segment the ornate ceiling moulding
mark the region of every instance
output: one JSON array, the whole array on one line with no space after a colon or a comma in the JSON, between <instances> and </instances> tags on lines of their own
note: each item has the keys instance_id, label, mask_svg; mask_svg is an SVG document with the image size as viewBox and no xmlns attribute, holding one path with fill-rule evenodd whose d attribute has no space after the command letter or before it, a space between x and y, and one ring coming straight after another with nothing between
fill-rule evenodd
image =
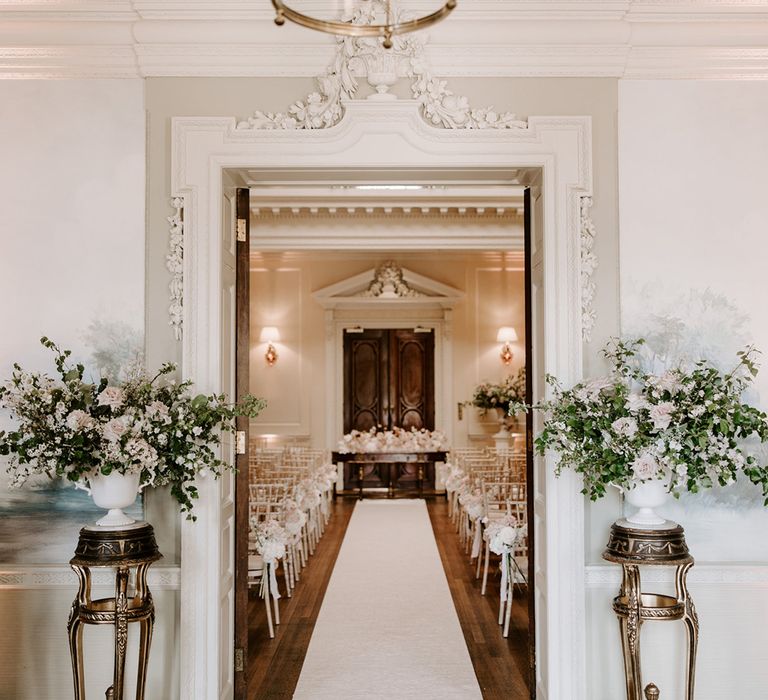
<instances>
[{"instance_id":1,"label":"ornate ceiling moulding","mask_svg":"<svg viewBox=\"0 0 768 700\"><path fill-rule=\"evenodd\" d=\"M378 217L414 219L433 218L460 218L496 222L500 219L511 220L519 220L524 214L524 210L513 206L507 207L450 207L390 206L364 207L357 206L347 207L299 207L282 206L278 207L251 207L252 216L263 218L282 218L286 217L311 218L320 218Z\"/></svg>"}]
</instances>

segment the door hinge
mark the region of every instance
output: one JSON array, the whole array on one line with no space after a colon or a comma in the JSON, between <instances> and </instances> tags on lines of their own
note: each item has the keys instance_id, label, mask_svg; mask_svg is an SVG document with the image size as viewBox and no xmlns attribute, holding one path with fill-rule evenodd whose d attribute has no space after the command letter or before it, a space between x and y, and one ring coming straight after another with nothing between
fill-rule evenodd
<instances>
[{"instance_id":1,"label":"door hinge","mask_svg":"<svg viewBox=\"0 0 768 700\"><path fill-rule=\"evenodd\" d=\"M236 431L236 454L241 455L246 454L246 431Z\"/></svg>"},{"instance_id":2,"label":"door hinge","mask_svg":"<svg viewBox=\"0 0 768 700\"><path fill-rule=\"evenodd\" d=\"M243 648L235 648L234 653L234 672L244 672L245 666L244 652Z\"/></svg>"},{"instance_id":3,"label":"door hinge","mask_svg":"<svg viewBox=\"0 0 768 700\"><path fill-rule=\"evenodd\" d=\"M246 228L247 222L245 218L237 218L236 223L236 238L238 242L246 242Z\"/></svg>"}]
</instances>

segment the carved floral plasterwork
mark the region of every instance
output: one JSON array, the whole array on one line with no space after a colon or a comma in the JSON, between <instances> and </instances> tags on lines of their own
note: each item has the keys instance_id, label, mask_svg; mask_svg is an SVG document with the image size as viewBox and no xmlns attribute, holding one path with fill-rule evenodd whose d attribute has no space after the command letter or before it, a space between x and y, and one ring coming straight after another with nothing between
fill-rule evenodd
<instances>
[{"instance_id":1,"label":"carved floral plasterwork","mask_svg":"<svg viewBox=\"0 0 768 700\"><path fill-rule=\"evenodd\" d=\"M596 230L590 215L590 211L593 201L591 197L582 197L580 202L581 284L582 330L582 337L585 342L590 342L596 318L596 313L593 305L596 291L596 284L593 277L598 265L598 258L594 251L594 245L596 234Z\"/></svg>"},{"instance_id":2,"label":"carved floral plasterwork","mask_svg":"<svg viewBox=\"0 0 768 700\"><path fill-rule=\"evenodd\" d=\"M169 286L170 298L169 313L170 317L169 324L173 329L176 341L182 340L183 326L183 198L173 198L170 205L175 209L175 213L167 219L169 223L169 252L166 256L166 266L172 276Z\"/></svg>"},{"instance_id":3,"label":"carved floral plasterwork","mask_svg":"<svg viewBox=\"0 0 768 700\"><path fill-rule=\"evenodd\" d=\"M338 37L334 58L324 73L316 77L317 90L292 104L285 112L269 112L257 111L248 119L237 124L237 130L278 129L282 130L331 128L343 118L343 101L355 99L359 86L357 77L365 76L379 94L373 97L391 97L387 90L400 77L410 77L412 97L418 102L423 118L434 127L448 129L527 129L527 122L508 112L497 112L493 107L473 108L466 97L453 94L446 81L433 76L424 53L424 42L414 34L394 37L392 49L383 49L380 39ZM592 203L592 197L582 197L580 206L582 310L582 338L590 343L596 315L593 305L596 289L593 277L598 261L593 249L596 232L589 213ZM170 251L167 257L167 266L173 277L170 283L170 321L176 340L182 339L183 256L183 200L174 197L171 204L177 211L168 219L170 224ZM348 20L358 24L372 24L383 8L382 0L372 0L357 8ZM398 21L407 18L396 8Z\"/></svg>"},{"instance_id":4,"label":"carved floral plasterwork","mask_svg":"<svg viewBox=\"0 0 768 700\"><path fill-rule=\"evenodd\" d=\"M375 272L373 280L368 288L357 295L363 297L371 297L385 299L416 297L420 297L424 295L419 292L409 287L403 277L402 269L393 261L387 261L378 267Z\"/></svg>"},{"instance_id":5,"label":"carved floral plasterwork","mask_svg":"<svg viewBox=\"0 0 768 700\"><path fill-rule=\"evenodd\" d=\"M392 49L383 49L380 39L338 37L335 57L324 73L316 78L317 90L289 107L287 111L275 113L256 111L252 117L238 124L238 129L314 129L331 127L342 119L344 99L354 99L359 87L357 77L363 75L368 77L372 65L393 64L386 70L394 76L410 77L412 97L419 102L424 119L434 126L450 129L526 129L527 122L516 118L511 112L499 113L492 107L472 108L466 97L455 95L447 86L447 81L433 77L424 54L424 42L414 34L394 37ZM373 24L376 18L384 10L382 0L373 0L357 7L352 16L346 19L356 24ZM392 84L391 80L370 81L377 85ZM398 21L408 18L396 10Z\"/></svg>"}]
</instances>

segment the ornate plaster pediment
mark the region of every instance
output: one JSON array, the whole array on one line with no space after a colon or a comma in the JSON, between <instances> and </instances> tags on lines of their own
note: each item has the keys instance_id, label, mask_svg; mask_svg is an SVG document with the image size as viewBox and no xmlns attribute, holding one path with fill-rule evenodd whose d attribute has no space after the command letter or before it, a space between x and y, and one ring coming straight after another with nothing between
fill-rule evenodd
<instances>
[{"instance_id":1,"label":"ornate plaster pediment","mask_svg":"<svg viewBox=\"0 0 768 700\"><path fill-rule=\"evenodd\" d=\"M387 261L378 267L370 269L312 293L314 298L324 309L356 308L410 307L450 309L465 299L465 292L399 266L394 261Z\"/></svg>"}]
</instances>

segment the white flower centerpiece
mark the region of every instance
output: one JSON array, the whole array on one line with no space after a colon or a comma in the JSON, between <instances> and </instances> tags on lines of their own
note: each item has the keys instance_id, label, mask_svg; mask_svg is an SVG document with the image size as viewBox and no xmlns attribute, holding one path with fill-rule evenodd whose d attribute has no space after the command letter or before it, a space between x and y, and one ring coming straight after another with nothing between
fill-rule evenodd
<instances>
[{"instance_id":1,"label":"white flower centerpiece","mask_svg":"<svg viewBox=\"0 0 768 700\"><path fill-rule=\"evenodd\" d=\"M349 453L412 452L439 452L448 450L448 441L443 431L412 428L408 430L403 428L395 427L391 430L382 430L375 426L367 431L354 430L344 435L338 444L337 451L344 454Z\"/></svg>"},{"instance_id":2,"label":"white flower centerpiece","mask_svg":"<svg viewBox=\"0 0 768 700\"><path fill-rule=\"evenodd\" d=\"M630 500L639 499L640 511L627 519L635 524L660 525L665 521L652 512L656 497L671 493L677 497L683 491L695 492L717 484L724 486L733 483L741 472L760 488L768 506L768 467L760 464L744 443L749 437L768 442L768 419L765 413L742 402L742 395L757 373L753 347L738 353L738 362L732 372L724 373L701 360L687 368L678 366L656 376L642 370L636 353L644 340L626 341L614 340L606 348L603 353L613 366L609 376L580 383L570 389L564 389L554 377L546 377L554 397L534 407L545 412L544 427L534 444L540 455L551 449L559 453L558 475L563 468L572 468L584 477L584 493L594 500L604 496L608 484L621 488Z\"/></svg>"},{"instance_id":3,"label":"white flower centerpiece","mask_svg":"<svg viewBox=\"0 0 768 700\"><path fill-rule=\"evenodd\" d=\"M169 377L176 369L174 364L166 364L151 378L139 367L133 368L121 386L110 385L106 377L94 384L84 381L84 365L69 365L70 351L62 350L46 337L40 343L54 352L58 378L25 371L16 363L11 379L0 387L0 407L8 409L17 426L9 432L0 431L0 454L9 456L8 470L12 487L20 487L33 475L63 478L91 491L97 505L111 511L96 524L108 527L126 526L134 521L121 511L132 504L140 487L167 485L183 511L192 519L193 500L198 496L194 482L196 475L204 469L217 476L230 465L219 458L213 448L219 444L221 429L234 431L234 418L240 415L255 417L267 404L261 399L249 395L240 405L227 404L224 395L189 395L190 381L179 383Z\"/></svg>"},{"instance_id":4,"label":"white flower centerpiece","mask_svg":"<svg viewBox=\"0 0 768 700\"><path fill-rule=\"evenodd\" d=\"M490 410L497 410L499 419L500 430L496 437L506 437L508 418L519 412L526 399L526 372L525 367L521 367L516 374L507 376L501 383L496 384L484 381L475 388L472 399L463 404L474 406L480 409L481 414L485 414Z\"/></svg>"}]
</instances>

